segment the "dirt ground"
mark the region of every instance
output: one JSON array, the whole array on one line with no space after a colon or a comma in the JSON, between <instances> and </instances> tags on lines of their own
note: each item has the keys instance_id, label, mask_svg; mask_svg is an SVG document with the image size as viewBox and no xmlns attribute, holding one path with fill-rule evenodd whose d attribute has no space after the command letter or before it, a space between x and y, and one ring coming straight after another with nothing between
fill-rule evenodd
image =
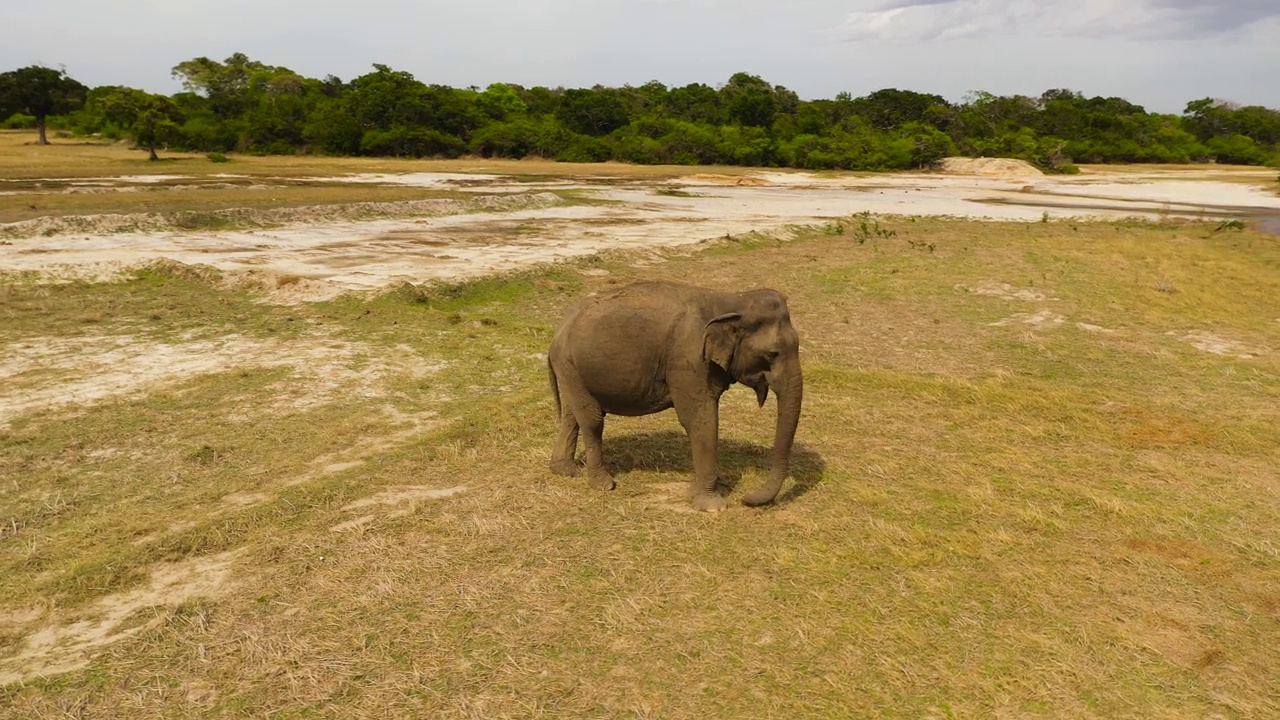
<instances>
[{"instance_id":1,"label":"dirt ground","mask_svg":"<svg viewBox=\"0 0 1280 720\"><path fill-rule=\"evenodd\" d=\"M361 173L334 177L251 178L264 192L287 183L341 183L458 191L476 196L474 201L426 200L223 213L227 222L259 226L224 230L184 230L153 214L48 217L0 226L0 269L48 278L107 279L140 264L160 259L213 266L260 288L269 299L284 303L328 298L349 291L374 290L398 283L471 277L612 248L671 247L747 232L781 233L791 226L826 222L859 214L964 217L1016 221L1075 218L1247 218L1267 227L1280 225L1280 196L1261 187L1273 171L1242 169L1174 172L1147 168L1128 173L1088 172L1075 176L1044 176L1028 165L992 159L954 159L939 172L862 175L774 171L734 175L700 172L671 177L561 176L520 176L478 172ZM171 175L22 180L22 190L55 193L137 192L161 184L167 187L200 187L248 180L234 173L202 177ZM586 204L564 198L582 197Z\"/></svg>"}]
</instances>

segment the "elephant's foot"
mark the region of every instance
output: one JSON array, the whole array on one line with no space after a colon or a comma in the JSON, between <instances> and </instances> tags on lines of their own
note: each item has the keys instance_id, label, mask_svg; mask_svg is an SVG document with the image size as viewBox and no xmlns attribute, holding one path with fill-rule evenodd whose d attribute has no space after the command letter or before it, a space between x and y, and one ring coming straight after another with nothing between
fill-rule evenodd
<instances>
[{"instance_id":1,"label":"elephant's foot","mask_svg":"<svg viewBox=\"0 0 1280 720\"><path fill-rule=\"evenodd\" d=\"M611 491L616 487L616 483L610 474L602 470L589 473L588 483L591 487L600 490Z\"/></svg>"},{"instance_id":2,"label":"elephant's foot","mask_svg":"<svg viewBox=\"0 0 1280 720\"><path fill-rule=\"evenodd\" d=\"M706 512L718 512L724 510L727 506L727 500L722 496L715 493L695 493L692 500L692 504L695 510Z\"/></svg>"},{"instance_id":3,"label":"elephant's foot","mask_svg":"<svg viewBox=\"0 0 1280 720\"><path fill-rule=\"evenodd\" d=\"M555 474L568 477L573 477L578 475L580 471L579 465L572 459L564 459L562 460L553 460L550 464L550 470Z\"/></svg>"}]
</instances>

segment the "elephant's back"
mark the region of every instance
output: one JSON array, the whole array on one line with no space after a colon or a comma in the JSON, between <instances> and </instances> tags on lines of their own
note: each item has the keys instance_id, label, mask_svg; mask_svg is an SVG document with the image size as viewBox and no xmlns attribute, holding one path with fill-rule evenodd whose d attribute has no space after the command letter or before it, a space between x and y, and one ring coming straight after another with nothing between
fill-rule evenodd
<instances>
[{"instance_id":1,"label":"elephant's back","mask_svg":"<svg viewBox=\"0 0 1280 720\"><path fill-rule=\"evenodd\" d=\"M646 296L623 296L612 298L599 298L597 302L582 306L564 327L561 339L566 353L585 376L596 377L612 376L623 384L622 378L646 379L650 382L662 373L682 306L678 303Z\"/></svg>"}]
</instances>

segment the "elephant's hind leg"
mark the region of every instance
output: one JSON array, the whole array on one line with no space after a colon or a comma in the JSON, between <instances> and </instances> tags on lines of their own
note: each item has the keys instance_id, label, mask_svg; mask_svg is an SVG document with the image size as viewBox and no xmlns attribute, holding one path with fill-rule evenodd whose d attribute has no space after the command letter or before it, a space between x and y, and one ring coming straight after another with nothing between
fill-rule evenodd
<instances>
[{"instance_id":1,"label":"elephant's hind leg","mask_svg":"<svg viewBox=\"0 0 1280 720\"><path fill-rule=\"evenodd\" d=\"M578 475L579 467L575 459L579 434L579 425L568 403L562 403L559 433L551 459L550 470L556 474L571 477Z\"/></svg>"},{"instance_id":2,"label":"elephant's hind leg","mask_svg":"<svg viewBox=\"0 0 1280 720\"><path fill-rule=\"evenodd\" d=\"M585 460L589 485L597 489L610 490L614 489L615 483L603 464L602 441L605 414L599 403L579 384L575 383L576 387L566 395L577 427L581 429L583 437Z\"/></svg>"},{"instance_id":3,"label":"elephant's hind leg","mask_svg":"<svg viewBox=\"0 0 1280 720\"><path fill-rule=\"evenodd\" d=\"M602 439L604 424L604 412L593 399L577 406L577 420L584 434L585 460L589 485L594 488L611 491L615 486L615 482L604 466L602 454Z\"/></svg>"},{"instance_id":4,"label":"elephant's hind leg","mask_svg":"<svg viewBox=\"0 0 1280 720\"><path fill-rule=\"evenodd\" d=\"M552 457L551 470L559 474L571 476L578 474L578 467L574 460L578 438L581 430L585 448L585 462L589 484L595 488L611 490L615 487L614 481L604 466L602 456L602 440L604 413L599 403L591 396L574 367L555 367L561 402L561 420L560 433Z\"/></svg>"}]
</instances>

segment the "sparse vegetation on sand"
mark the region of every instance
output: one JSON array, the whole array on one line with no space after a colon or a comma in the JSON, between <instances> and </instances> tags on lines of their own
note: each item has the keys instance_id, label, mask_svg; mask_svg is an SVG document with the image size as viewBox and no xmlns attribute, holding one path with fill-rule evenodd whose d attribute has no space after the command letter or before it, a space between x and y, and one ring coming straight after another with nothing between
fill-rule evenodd
<instances>
[{"instance_id":1,"label":"sparse vegetation on sand","mask_svg":"<svg viewBox=\"0 0 1280 720\"><path fill-rule=\"evenodd\" d=\"M1280 553L1276 468L1280 466L1280 248L1273 237L1210 223L1024 223L848 218L788 239L736 237L663 260L610 253L522 273L457 284L405 285L377 296L284 306L261 304L199 267L160 263L116 284L44 284L8 276L0 289L0 717L346 716L415 717L1271 717L1280 714ZM543 357L560 310L572 297L636 277L692 278L723 289L770 285L786 293L801 340L807 391L791 476L777 505L757 510L734 504L767 473L773 403L758 410L750 390L732 389L722 404L722 461L732 507L716 516L685 512L689 449L674 417L612 418L605 440L619 488L606 494L546 471L555 431Z\"/></svg>"}]
</instances>

